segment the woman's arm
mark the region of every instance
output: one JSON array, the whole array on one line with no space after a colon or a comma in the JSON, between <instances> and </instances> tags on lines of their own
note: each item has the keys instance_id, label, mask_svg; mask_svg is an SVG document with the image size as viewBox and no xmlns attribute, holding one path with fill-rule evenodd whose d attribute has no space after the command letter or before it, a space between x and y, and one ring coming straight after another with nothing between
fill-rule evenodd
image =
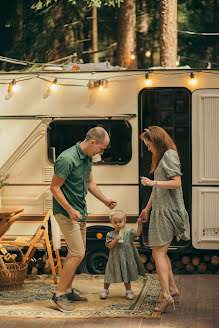
<instances>
[{"instance_id":1,"label":"woman's arm","mask_svg":"<svg viewBox=\"0 0 219 328\"><path fill-rule=\"evenodd\" d=\"M156 186L163 189L179 189L181 186L181 176L174 176L176 177L171 177L170 180L165 181L161 181L151 180L150 179L146 177L142 177L141 180L142 185L146 186L150 186L151 187Z\"/></svg>"},{"instance_id":2,"label":"woman's arm","mask_svg":"<svg viewBox=\"0 0 219 328\"><path fill-rule=\"evenodd\" d=\"M148 216L152 206L152 192L149 200L146 206L142 211L139 217L141 219L142 219L143 222L147 222L148 220Z\"/></svg>"}]
</instances>

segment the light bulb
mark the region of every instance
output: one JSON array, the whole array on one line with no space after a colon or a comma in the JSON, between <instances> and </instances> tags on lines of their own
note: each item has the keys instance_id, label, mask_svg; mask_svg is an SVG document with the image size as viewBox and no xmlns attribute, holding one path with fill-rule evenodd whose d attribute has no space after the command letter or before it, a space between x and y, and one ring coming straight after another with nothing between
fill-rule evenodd
<instances>
[{"instance_id":1,"label":"light bulb","mask_svg":"<svg viewBox=\"0 0 219 328\"><path fill-rule=\"evenodd\" d=\"M55 78L53 82L50 82L50 84L47 90L48 95L50 95L51 91L53 92L57 90L58 86L57 85L57 78Z\"/></svg>"},{"instance_id":2,"label":"light bulb","mask_svg":"<svg viewBox=\"0 0 219 328\"><path fill-rule=\"evenodd\" d=\"M149 50L145 52L145 56L148 57L152 56L151 55L151 51Z\"/></svg>"},{"instance_id":3,"label":"light bulb","mask_svg":"<svg viewBox=\"0 0 219 328\"><path fill-rule=\"evenodd\" d=\"M51 92L52 91L56 91L58 88L57 84L52 83L50 87Z\"/></svg>"},{"instance_id":4,"label":"light bulb","mask_svg":"<svg viewBox=\"0 0 219 328\"><path fill-rule=\"evenodd\" d=\"M196 85L197 81L194 76L194 75L193 71L190 75L190 79L189 84L193 86Z\"/></svg>"},{"instance_id":5,"label":"light bulb","mask_svg":"<svg viewBox=\"0 0 219 328\"><path fill-rule=\"evenodd\" d=\"M101 79L99 82L99 91L102 92L104 88L103 85L103 81Z\"/></svg>"},{"instance_id":6,"label":"light bulb","mask_svg":"<svg viewBox=\"0 0 219 328\"><path fill-rule=\"evenodd\" d=\"M135 55L132 53L130 57L131 57L132 60L135 60Z\"/></svg>"},{"instance_id":7,"label":"light bulb","mask_svg":"<svg viewBox=\"0 0 219 328\"><path fill-rule=\"evenodd\" d=\"M179 66L180 62L180 56L178 56L176 62L176 66Z\"/></svg>"},{"instance_id":8,"label":"light bulb","mask_svg":"<svg viewBox=\"0 0 219 328\"><path fill-rule=\"evenodd\" d=\"M147 86L151 86L152 85L152 81L150 80L149 73L146 73L145 76L145 85Z\"/></svg>"},{"instance_id":9,"label":"light bulb","mask_svg":"<svg viewBox=\"0 0 219 328\"><path fill-rule=\"evenodd\" d=\"M13 84L12 86L12 90L15 92L19 91L20 88L21 87L16 84Z\"/></svg>"}]
</instances>

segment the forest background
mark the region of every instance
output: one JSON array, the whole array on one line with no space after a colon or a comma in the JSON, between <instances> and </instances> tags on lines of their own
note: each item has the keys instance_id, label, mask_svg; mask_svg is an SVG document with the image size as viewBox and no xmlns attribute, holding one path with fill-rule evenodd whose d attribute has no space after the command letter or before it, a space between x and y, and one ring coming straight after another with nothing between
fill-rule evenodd
<instances>
[{"instance_id":1,"label":"forest background","mask_svg":"<svg viewBox=\"0 0 219 328\"><path fill-rule=\"evenodd\" d=\"M160 6L163 1L155 0L104 0L27 0L1 0L0 19L0 56L8 57L31 62L45 63L56 60L60 64L70 61L72 54L76 52L78 56L84 63L109 61L113 65L118 65L122 66L118 59L119 46L119 40L121 28L132 29L131 24L122 24L121 19L125 17L124 12L130 3L134 3L133 17L128 13L127 19L134 19L134 41L133 52L135 56L135 68L144 69L155 66L160 66L160 48L161 12ZM189 34L181 31L201 33L212 33L219 32L219 0L171 0L177 7L177 55L180 60L180 66L188 65L192 68L209 68L209 63L212 68L219 68L219 35ZM5 71L18 70L24 69L22 65L0 61L0 69ZM25 70L37 70L38 65L30 65L25 67ZM149 57L145 56L146 51L152 52ZM94 45L94 37L98 38ZM96 24L95 32L94 17Z\"/></svg>"}]
</instances>

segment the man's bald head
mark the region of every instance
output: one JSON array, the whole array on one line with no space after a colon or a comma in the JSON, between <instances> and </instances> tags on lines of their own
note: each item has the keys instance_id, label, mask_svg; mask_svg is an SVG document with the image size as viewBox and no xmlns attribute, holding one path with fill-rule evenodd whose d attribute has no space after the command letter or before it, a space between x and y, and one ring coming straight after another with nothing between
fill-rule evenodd
<instances>
[{"instance_id":1,"label":"man's bald head","mask_svg":"<svg viewBox=\"0 0 219 328\"><path fill-rule=\"evenodd\" d=\"M109 137L107 131L103 128L98 126L93 128L92 128L87 132L85 141L87 142L92 139L96 141L97 144L103 144L106 138L108 139Z\"/></svg>"}]
</instances>

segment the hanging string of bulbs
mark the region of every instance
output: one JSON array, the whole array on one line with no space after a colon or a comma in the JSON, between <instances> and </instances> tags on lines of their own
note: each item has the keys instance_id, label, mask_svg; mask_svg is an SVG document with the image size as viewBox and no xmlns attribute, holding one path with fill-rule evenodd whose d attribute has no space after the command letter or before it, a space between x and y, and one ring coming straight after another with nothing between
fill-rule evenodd
<instances>
[{"instance_id":1,"label":"hanging string of bulbs","mask_svg":"<svg viewBox=\"0 0 219 328\"><path fill-rule=\"evenodd\" d=\"M22 78L14 79L8 83L4 78L2 83L0 79L0 84L8 84L7 95L6 93L5 99L8 100L16 93L20 90L21 86L19 83L23 81L28 80L35 78L38 78L46 82L48 85L42 98L46 98L55 93L60 86L65 86L72 87L70 86L79 87L84 87L92 90L92 89L97 91L102 92L108 87L109 80L112 82L118 82L112 80L116 78L121 77L121 75L110 76L106 79L87 79L63 77L56 77L52 76L48 78L46 78L38 73L33 76L25 77L27 78ZM145 72L145 70L139 70L139 73L134 73L126 74L125 77L134 76L142 76L143 72L145 74L144 85L146 87L152 87L153 83L151 76L154 75L160 74L160 72L154 70L150 70ZM184 72L182 70L175 72L171 71L171 75L189 75L189 79L188 83L193 87L197 84L197 77L199 70L196 72L193 71L188 73L188 71ZM69 80L73 80L88 81L87 85L83 84L63 83L57 81L65 80ZM215 72L209 71L203 71L203 73L212 74L219 74L216 70ZM168 73L166 70L165 72L166 76Z\"/></svg>"},{"instance_id":2,"label":"hanging string of bulbs","mask_svg":"<svg viewBox=\"0 0 219 328\"><path fill-rule=\"evenodd\" d=\"M195 59L193 58L182 56L177 56L176 64L177 68L180 64L180 59L182 58L198 62L203 63L207 63L207 67L205 68L210 69L212 68L212 64L219 65L219 63L211 62L210 61L208 62L200 60ZM147 50L145 53L145 57L149 58L150 57L151 57L152 52L150 51L152 50ZM132 51L130 55L131 60L133 60L134 61L136 57L133 51Z\"/></svg>"}]
</instances>

